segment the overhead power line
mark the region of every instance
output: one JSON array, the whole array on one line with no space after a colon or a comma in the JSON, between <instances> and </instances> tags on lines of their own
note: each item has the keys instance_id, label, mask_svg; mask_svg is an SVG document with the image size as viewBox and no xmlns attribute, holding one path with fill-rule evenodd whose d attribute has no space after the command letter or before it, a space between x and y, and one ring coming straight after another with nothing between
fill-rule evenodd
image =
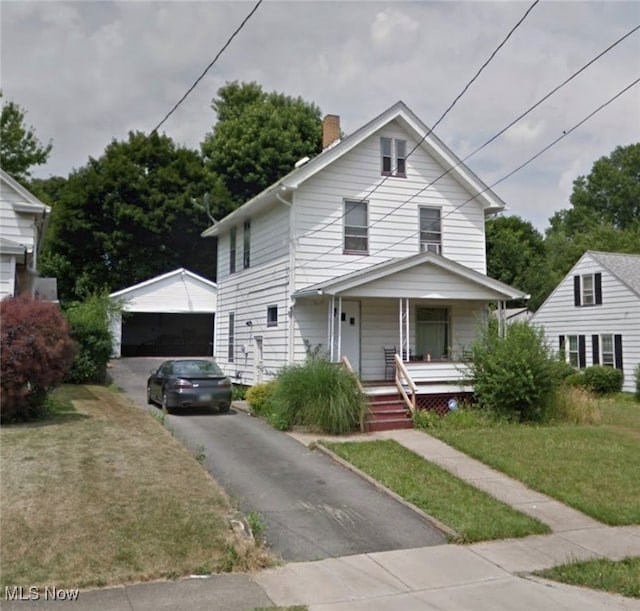
<instances>
[{"instance_id":1,"label":"overhead power line","mask_svg":"<svg viewBox=\"0 0 640 611\"><path fill-rule=\"evenodd\" d=\"M485 69L491 62L513 34L517 30L540 0L534 0L522 16L510 30L504 38L480 67L434 124L427 131L422 137L408 153L405 158L405 161L415 152L433 131L439 125ZM342 215L321 227L305 234L305 238L334 224L342 219L346 214L346 210ZM385 183L389 176L387 175L370 191L360 201L364 201L370 197ZM390 174L394 174L398 169L397 166Z\"/></svg>"},{"instance_id":2,"label":"overhead power line","mask_svg":"<svg viewBox=\"0 0 640 611\"><path fill-rule=\"evenodd\" d=\"M580 127L598 113L639 83L640 83L640 77L639 77L621 90L607 101L603 103L577 123L568 129L563 131L563 133L542 149L505 175L471 197L467 199L446 214L441 218L444 218L459 208L474 200L483 193L493 188L506 180L524 168L557 144ZM419 235L420 229L407 236L393 243L382 248L376 253L364 255L361 258L369 257L389 250ZM358 258L346 262L334 265L332 269L350 265ZM316 255L315 260L317 260L323 255Z\"/></svg>"},{"instance_id":3,"label":"overhead power line","mask_svg":"<svg viewBox=\"0 0 640 611\"><path fill-rule=\"evenodd\" d=\"M258 0L252 9L243 20L216 55L212 61L208 65L202 73L194 82L186 92L180 99L158 124L153 129L151 133L157 132L157 131L168 119L195 88L208 72L214 65L236 36L243 28L259 7L262 4L263 0Z\"/></svg>"}]
</instances>

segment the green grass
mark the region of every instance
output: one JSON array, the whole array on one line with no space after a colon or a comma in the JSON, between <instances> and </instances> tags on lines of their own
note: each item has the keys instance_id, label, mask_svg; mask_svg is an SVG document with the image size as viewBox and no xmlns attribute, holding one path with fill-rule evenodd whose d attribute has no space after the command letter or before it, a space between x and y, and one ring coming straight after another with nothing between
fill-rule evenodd
<instances>
[{"instance_id":1,"label":"green grass","mask_svg":"<svg viewBox=\"0 0 640 611\"><path fill-rule=\"evenodd\" d=\"M328 448L402 497L457 532L463 543L550 533L548 527L537 520L515 510L424 459L392 440L383 441L339 443L324 443Z\"/></svg>"},{"instance_id":2,"label":"green grass","mask_svg":"<svg viewBox=\"0 0 640 611\"><path fill-rule=\"evenodd\" d=\"M602 559L572 563L537 572L535 574L545 578L569 584L582 586L617 593L629 597L640 598L640 557L630 557L617 562L606 559Z\"/></svg>"},{"instance_id":3,"label":"green grass","mask_svg":"<svg viewBox=\"0 0 640 611\"><path fill-rule=\"evenodd\" d=\"M463 429L430 428L429 433L473 457L521 481L527 485L581 511L602 522L611 525L640 524L640 406L623 396L604 402L601 408L600 425L560 424L541 426L514 424Z\"/></svg>"}]
</instances>

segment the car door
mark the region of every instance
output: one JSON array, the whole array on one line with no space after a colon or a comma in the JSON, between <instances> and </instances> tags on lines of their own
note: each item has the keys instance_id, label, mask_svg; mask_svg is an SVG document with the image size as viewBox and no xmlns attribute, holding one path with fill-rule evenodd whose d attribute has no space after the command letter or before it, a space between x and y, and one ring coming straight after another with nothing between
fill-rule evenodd
<instances>
[{"instance_id":1,"label":"car door","mask_svg":"<svg viewBox=\"0 0 640 611\"><path fill-rule=\"evenodd\" d=\"M171 369L171 363L163 363L153 375L151 383L151 390L152 398L156 401L161 401L163 388L165 381L169 374Z\"/></svg>"}]
</instances>

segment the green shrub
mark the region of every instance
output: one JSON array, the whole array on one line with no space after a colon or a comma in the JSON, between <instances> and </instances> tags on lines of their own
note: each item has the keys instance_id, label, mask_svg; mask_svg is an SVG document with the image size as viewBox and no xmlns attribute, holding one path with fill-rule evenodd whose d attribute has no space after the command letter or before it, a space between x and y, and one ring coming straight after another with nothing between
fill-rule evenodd
<instances>
[{"instance_id":1,"label":"green shrub","mask_svg":"<svg viewBox=\"0 0 640 611\"><path fill-rule=\"evenodd\" d=\"M584 387L585 385L584 377L583 372L573 371L575 372L564 378L563 382L566 386L573 387Z\"/></svg>"},{"instance_id":2,"label":"green shrub","mask_svg":"<svg viewBox=\"0 0 640 611\"><path fill-rule=\"evenodd\" d=\"M239 384L233 384L232 391L232 400L235 401L245 400L247 391L249 387L245 385Z\"/></svg>"},{"instance_id":3,"label":"green shrub","mask_svg":"<svg viewBox=\"0 0 640 611\"><path fill-rule=\"evenodd\" d=\"M105 381L106 375L106 366L111 356L112 350L112 338L109 326L109 314L117 307L110 303L108 296L104 295L93 295L83 302L73 302L65 308L65 314L70 324L71 330L71 335L78 345L79 351L65 381L76 384L89 383L101 383Z\"/></svg>"},{"instance_id":4,"label":"green shrub","mask_svg":"<svg viewBox=\"0 0 640 611\"><path fill-rule=\"evenodd\" d=\"M621 391L623 382L623 371L610 367L599 365L595 365L585 369L583 375L584 386L589 389L594 393L598 395L612 394Z\"/></svg>"},{"instance_id":5,"label":"green shrub","mask_svg":"<svg viewBox=\"0 0 640 611\"><path fill-rule=\"evenodd\" d=\"M635 396L636 401L640 402L640 365L639 363L635 369L635 381L636 385Z\"/></svg>"},{"instance_id":6,"label":"green shrub","mask_svg":"<svg viewBox=\"0 0 640 611\"><path fill-rule=\"evenodd\" d=\"M245 397L255 414L262 415L266 415L270 412L272 405L272 400L276 385L275 381L256 384L247 389Z\"/></svg>"},{"instance_id":7,"label":"green shrub","mask_svg":"<svg viewBox=\"0 0 640 611\"><path fill-rule=\"evenodd\" d=\"M294 425L304 425L321 431L328 434L342 434L352 432L358 428L366 410L366 397L360 390L356 379L351 372L319 355L311 355L305 364L286 367L278 375L276 388L273 400L275 411L273 418L277 421L279 428L289 428Z\"/></svg>"},{"instance_id":8,"label":"green shrub","mask_svg":"<svg viewBox=\"0 0 640 611\"><path fill-rule=\"evenodd\" d=\"M480 428L494 426L501 421L491 411L484 409L480 409L473 407L464 406L440 416L436 411L428 410L416 410L413 416L413 421L415 428L426 430L431 429L445 429L450 430Z\"/></svg>"},{"instance_id":9,"label":"green shrub","mask_svg":"<svg viewBox=\"0 0 640 611\"><path fill-rule=\"evenodd\" d=\"M575 375L577 372L575 368L570 364L561 358L554 362L555 374L558 380L565 380L571 376Z\"/></svg>"},{"instance_id":10,"label":"green shrub","mask_svg":"<svg viewBox=\"0 0 640 611\"><path fill-rule=\"evenodd\" d=\"M76 352L76 347L69 334L69 325L56 304L24 296L16 298L7 298L0 302L0 316L2 323L0 334L0 401L2 408L0 417L3 422L35 419L47 414L45 405L49 391L62 383Z\"/></svg>"},{"instance_id":11,"label":"green shrub","mask_svg":"<svg viewBox=\"0 0 640 611\"><path fill-rule=\"evenodd\" d=\"M473 359L470 366L475 398L479 406L521 421L543 421L549 416L548 412L553 395L559 383L557 363L544 339L543 330L535 328L526 322L516 322L508 326L504 337L499 337L497 321L490 321L489 325L481 331L480 335L472 344Z\"/></svg>"}]
</instances>

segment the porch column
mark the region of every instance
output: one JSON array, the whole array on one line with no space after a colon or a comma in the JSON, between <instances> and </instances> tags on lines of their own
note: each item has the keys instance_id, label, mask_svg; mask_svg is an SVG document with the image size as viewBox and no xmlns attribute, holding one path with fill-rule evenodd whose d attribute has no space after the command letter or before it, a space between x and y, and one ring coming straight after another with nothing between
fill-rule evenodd
<instances>
[{"instance_id":1,"label":"porch column","mask_svg":"<svg viewBox=\"0 0 640 611\"><path fill-rule=\"evenodd\" d=\"M328 343L329 349L330 361L334 361L334 341L335 319L334 313L335 309L335 298L336 297L332 296L329 302L328 323Z\"/></svg>"},{"instance_id":2,"label":"porch column","mask_svg":"<svg viewBox=\"0 0 640 611\"><path fill-rule=\"evenodd\" d=\"M405 361L409 361L410 333L409 308L409 299L401 299L399 301L399 320L400 352L401 358Z\"/></svg>"},{"instance_id":3,"label":"porch column","mask_svg":"<svg viewBox=\"0 0 640 611\"><path fill-rule=\"evenodd\" d=\"M341 339L342 323L341 325L342 317L342 298L341 295L338 299L338 314L337 318L338 330L338 335L337 350L336 361L340 360L341 356Z\"/></svg>"},{"instance_id":4,"label":"porch column","mask_svg":"<svg viewBox=\"0 0 640 611\"><path fill-rule=\"evenodd\" d=\"M406 330L405 337L406 349L405 354L405 358L406 362L410 361L410 309L409 298L406 298L405 303L406 308L405 313Z\"/></svg>"},{"instance_id":5,"label":"porch column","mask_svg":"<svg viewBox=\"0 0 640 611\"><path fill-rule=\"evenodd\" d=\"M402 358L404 342L404 335L403 312L403 301L401 297L399 300L399 346L401 358Z\"/></svg>"}]
</instances>

